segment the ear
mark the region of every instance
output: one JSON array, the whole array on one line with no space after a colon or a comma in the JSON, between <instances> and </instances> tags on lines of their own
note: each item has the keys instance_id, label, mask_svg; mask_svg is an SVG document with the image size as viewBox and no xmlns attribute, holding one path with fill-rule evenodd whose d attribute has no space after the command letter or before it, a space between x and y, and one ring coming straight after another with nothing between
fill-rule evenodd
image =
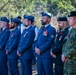
<instances>
[{"instance_id":1,"label":"ear","mask_svg":"<svg viewBox=\"0 0 76 75\"><path fill-rule=\"evenodd\" d=\"M76 15L75 17L75 24L76 22Z\"/></svg>"},{"instance_id":2,"label":"ear","mask_svg":"<svg viewBox=\"0 0 76 75\"><path fill-rule=\"evenodd\" d=\"M31 24L31 21L29 21L29 24Z\"/></svg>"},{"instance_id":3,"label":"ear","mask_svg":"<svg viewBox=\"0 0 76 75\"><path fill-rule=\"evenodd\" d=\"M66 22L63 21L63 27L67 26L66 25Z\"/></svg>"},{"instance_id":4,"label":"ear","mask_svg":"<svg viewBox=\"0 0 76 75\"><path fill-rule=\"evenodd\" d=\"M5 25L7 25L7 22L4 22Z\"/></svg>"},{"instance_id":5,"label":"ear","mask_svg":"<svg viewBox=\"0 0 76 75\"><path fill-rule=\"evenodd\" d=\"M51 18L48 18L48 21L51 21Z\"/></svg>"}]
</instances>

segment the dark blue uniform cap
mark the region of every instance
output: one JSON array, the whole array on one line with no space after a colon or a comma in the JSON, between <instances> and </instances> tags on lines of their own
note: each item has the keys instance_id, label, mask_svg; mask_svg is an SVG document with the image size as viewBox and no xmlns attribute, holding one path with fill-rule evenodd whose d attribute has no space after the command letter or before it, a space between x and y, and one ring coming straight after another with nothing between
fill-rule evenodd
<instances>
[{"instance_id":1,"label":"dark blue uniform cap","mask_svg":"<svg viewBox=\"0 0 76 75\"><path fill-rule=\"evenodd\" d=\"M44 12L41 13L43 18L43 16L47 16L51 18L52 17L51 13Z\"/></svg>"},{"instance_id":2,"label":"dark blue uniform cap","mask_svg":"<svg viewBox=\"0 0 76 75\"><path fill-rule=\"evenodd\" d=\"M1 21L3 21L9 23L9 19L8 21L7 17L1 17Z\"/></svg>"},{"instance_id":3,"label":"dark blue uniform cap","mask_svg":"<svg viewBox=\"0 0 76 75\"><path fill-rule=\"evenodd\" d=\"M34 16L28 16L28 20L31 20L29 21L34 22Z\"/></svg>"},{"instance_id":4,"label":"dark blue uniform cap","mask_svg":"<svg viewBox=\"0 0 76 75\"><path fill-rule=\"evenodd\" d=\"M71 11L69 15L67 16L70 17L76 16L76 11Z\"/></svg>"},{"instance_id":5,"label":"dark blue uniform cap","mask_svg":"<svg viewBox=\"0 0 76 75\"><path fill-rule=\"evenodd\" d=\"M21 16L18 16L17 19L22 19Z\"/></svg>"},{"instance_id":6,"label":"dark blue uniform cap","mask_svg":"<svg viewBox=\"0 0 76 75\"><path fill-rule=\"evenodd\" d=\"M13 18L11 21L11 22L18 23L19 25L20 21L16 18Z\"/></svg>"},{"instance_id":7,"label":"dark blue uniform cap","mask_svg":"<svg viewBox=\"0 0 76 75\"><path fill-rule=\"evenodd\" d=\"M15 18L11 18L11 22L13 22L13 19Z\"/></svg>"},{"instance_id":8,"label":"dark blue uniform cap","mask_svg":"<svg viewBox=\"0 0 76 75\"><path fill-rule=\"evenodd\" d=\"M34 22L34 16L28 16L24 15L24 19L28 19L29 21Z\"/></svg>"},{"instance_id":9,"label":"dark blue uniform cap","mask_svg":"<svg viewBox=\"0 0 76 75\"><path fill-rule=\"evenodd\" d=\"M67 17L65 16L61 17L58 17L57 21L67 21Z\"/></svg>"},{"instance_id":10,"label":"dark blue uniform cap","mask_svg":"<svg viewBox=\"0 0 76 75\"><path fill-rule=\"evenodd\" d=\"M22 16L24 17L25 20L27 17L27 15Z\"/></svg>"}]
</instances>

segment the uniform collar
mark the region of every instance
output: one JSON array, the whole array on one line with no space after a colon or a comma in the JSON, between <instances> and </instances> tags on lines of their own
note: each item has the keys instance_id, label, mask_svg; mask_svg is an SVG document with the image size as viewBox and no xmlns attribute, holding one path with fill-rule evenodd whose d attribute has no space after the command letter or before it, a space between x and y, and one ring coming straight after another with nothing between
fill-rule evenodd
<instances>
[{"instance_id":1,"label":"uniform collar","mask_svg":"<svg viewBox=\"0 0 76 75\"><path fill-rule=\"evenodd\" d=\"M3 31L7 28L6 26L4 29L3 27Z\"/></svg>"},{"instance_id":2,"label":"uniform collar","mask_svg":"<svg viewBox=\"0 0 76 75\"><path fill-rule=\"evenodd\" d=\"M69 27L69 30L73 29L71 28L73 27Z\"/></svg>"},{"instance_id":3,"label":"uniform collar","mask_svg":"<svg viewBox=\"0 0 76 75\"><path fill-rule=\"evenodd\" d=\"M49 24L48 24L44 26L46 27L45 28L49 26Z\"/></svg>"},{"instance_id":4,"label":"uniform collar","mask_svg":"<svg viewBox=\"0 0 76 75\"><path fill-rule=\"evenodd\" d=\"M26 29L28 29L33 25L28 25L30 26L26 27Z\"/></svg>"},{"instance_id":5,"label":"uniform collar","mask_svg":"<svg viewBox=\"0 0 76 75\"><path fill-rule=\"evenodd\" d=\"M60 31L64 31L68 29L70 27L68 26L64 29Z\"/></svg>"},{"instance_id":6,"label":"uniform collar","mask_svg":"<svg viewBox=\"0 0 76 75\"><path fill-rule=\"evenodd\" d=\"M32 27L35 27L35 25L32 25Z\"/></svg>"},{"instance_id":7,"label":"uniform collar","mask_svg":"<svg viewBox=\"0 0 76 75\"><path fill-rule=\"evenodd\" d=\"M76 30L76 28L72 28L71 30Z\"/></svg>"},{"instance_id":8,"label":"uniform collar","mask_svg":"<svg viewBox=\"0 0 76 75\"><path fill-rule=\"evenodd\" d=\"M11 31L14 31L19 28L17 27L13 28L15 29L11 29Z\"/></svg>"}]
</instances>

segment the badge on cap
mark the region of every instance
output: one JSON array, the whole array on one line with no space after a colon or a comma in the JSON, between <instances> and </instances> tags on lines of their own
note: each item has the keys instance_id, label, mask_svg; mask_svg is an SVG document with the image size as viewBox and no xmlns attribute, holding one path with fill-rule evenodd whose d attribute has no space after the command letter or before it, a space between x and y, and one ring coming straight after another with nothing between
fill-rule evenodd
<instances>
[{"instance_id":1,"label":"badge on cap","mask_svg":"<svg viewBox=\"0 0 76 75\"><path fill-rule=\"evenodd\" d=\"M76 16L76 11L71 11L68 16L69 17L71 17Z\"/></svg>"},{"instance_id":2,"label":"badge on cap","mask_svg":"<svg viewBox=\"0 0 76 75\"><path fill-rule=\"evenodd\" d=\"M51 18L52 16L52 14L47 12L43 12L41 13L43 18L43 16L47 16Z\"/></svg>"}]
</instances>

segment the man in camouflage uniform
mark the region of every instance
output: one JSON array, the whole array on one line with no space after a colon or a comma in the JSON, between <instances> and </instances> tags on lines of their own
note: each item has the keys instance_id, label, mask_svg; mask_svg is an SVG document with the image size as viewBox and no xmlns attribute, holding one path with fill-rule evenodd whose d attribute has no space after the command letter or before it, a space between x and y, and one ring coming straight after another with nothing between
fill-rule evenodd
<instances>
[{"instance_id":1,"label":"man in camouflage uniform","mask_svg":"<svg viewBox=\"0 0 76 75\"><path fill-rule=\"evenodd\" d=\"M66 74L64 75L76 75L76 11L71 11L73 12L69 12L71 13L67 16L69 17L68 20L69 24L72 28L69 33L67 37L65 38L63 47L62 52L63 50L62 59L62 60L65 64Z\"/></svg>"}]
</instances>

